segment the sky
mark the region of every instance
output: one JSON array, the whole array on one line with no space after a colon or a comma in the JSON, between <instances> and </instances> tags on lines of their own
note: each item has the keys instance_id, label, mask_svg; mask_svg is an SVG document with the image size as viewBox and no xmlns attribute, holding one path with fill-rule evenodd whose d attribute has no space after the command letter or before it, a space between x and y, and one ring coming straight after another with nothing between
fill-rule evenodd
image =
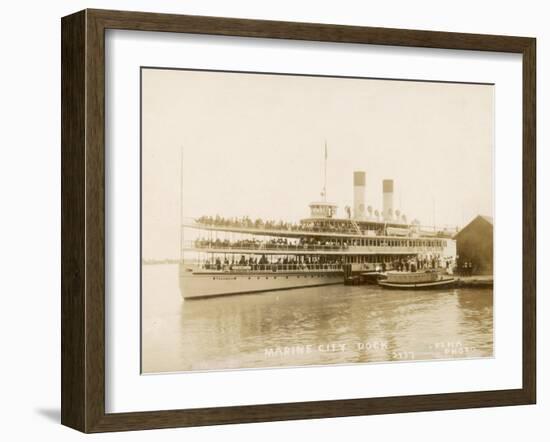
<instances>
[{"instance_id":1,"label":"sky","mask_svg":"<svg viewBox=\"0 0 550 442\"><path fill-rule=\"evenodd\" d=\"M394 179L394 208L425 225L462 226L479 214L493 216L494 86L490 85L264 74L148 69L142 69L142 234L143 259L177 258L179 254L179 225L181 208L185 217L216 215L297 221L308 216L310 202L320 200L323 183L325 141L327 145L327 199L339 205L338 216L345 217L345 205L353 206L353 170L366 171L366 205L382 209L382 179Z\"/></svg>"}]
</instances>

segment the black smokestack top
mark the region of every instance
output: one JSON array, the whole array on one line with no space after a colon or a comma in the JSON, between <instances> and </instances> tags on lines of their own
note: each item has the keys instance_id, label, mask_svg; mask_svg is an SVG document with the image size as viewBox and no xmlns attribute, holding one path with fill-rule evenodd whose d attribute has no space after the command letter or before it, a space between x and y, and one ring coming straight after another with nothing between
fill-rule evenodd
<instances>
[{"instance_id":1,"label":"black smokestack top","mask_svg":"<svg viewBox=\"0 0 550 442\"><path fill-rule=\"evenodd\" d=\"M365 186L366 178L366 173L363 171L354 171L354 186Z\"/></svg>"},{"instance_id":2,"label":"black smokestack top","mask_svg":"<svg viewBox=\"0 0 550 442\"><path fill-rule=\"evenodd\" d=\"M389 179L385 179L384 181L383 179L383 193L392 193L393 191L393 180Z\"/></svg>"}]
</instances>

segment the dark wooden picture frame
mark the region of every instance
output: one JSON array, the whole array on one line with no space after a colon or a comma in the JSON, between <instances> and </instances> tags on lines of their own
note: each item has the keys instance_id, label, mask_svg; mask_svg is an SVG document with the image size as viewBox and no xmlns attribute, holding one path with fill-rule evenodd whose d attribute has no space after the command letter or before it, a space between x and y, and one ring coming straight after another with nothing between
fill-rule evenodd
<instances>
[{"instance_id":1,"label":"dark wooden picture frame","mask_svg":"<svg viewBox=\"0 0 550 442\"><path fill-rule=\"evenodd\" d=\"M98 432L347 416L529 404L536 402L536 42L533 38L286 22L100 10L86 10L62 18L62 272L62 401L61 420L63 424L84 432ZM397 46L502 52L522 54L523 76L523 315L522 357L523 385L519 389L340 400L123 413L105 413L105 90L105 33L107 29L152 31Z\"/></svg>"}]
</instances>

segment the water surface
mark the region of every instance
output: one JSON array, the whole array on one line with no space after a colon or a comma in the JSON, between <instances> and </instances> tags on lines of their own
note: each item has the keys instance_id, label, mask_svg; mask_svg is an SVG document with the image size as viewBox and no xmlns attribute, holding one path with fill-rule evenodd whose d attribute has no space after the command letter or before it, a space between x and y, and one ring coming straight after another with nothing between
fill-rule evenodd
<instances>
[{"instance_id":1,"label":"water surface","mask_svg":"<svg viewBox=\"0 0 550 442\"><path fill-rule=\"evenodd\" d=\"M178 284L178 265L143 265L142 322L142 369L144 373L313 365L487 357L493 356L493 289L450 289L415 291L381 289L377 286L349 286L339 285L182 301Z\"/></svg>"}]
</instances>

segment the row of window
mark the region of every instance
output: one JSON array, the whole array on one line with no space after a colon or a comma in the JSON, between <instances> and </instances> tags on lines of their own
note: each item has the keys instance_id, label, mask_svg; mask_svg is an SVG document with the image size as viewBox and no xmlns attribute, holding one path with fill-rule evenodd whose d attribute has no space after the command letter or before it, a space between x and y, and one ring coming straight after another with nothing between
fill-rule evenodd
<instances>
[{"instance_id":1,"label":"row of window","mask_svg":"<svg viewBox=\"0 0 550 442\"><path fill-rule=\"evenodd\" d=\"M350 239L348 245L355 246L391 247L446 247L446 241L439 239L434 240L418 239L395 239L373 238L366 238L364 239Z\"/></svg>"},{"instance_id":2,"label":"row of window","mask_svg":"<svg viewBox=\"0 0 550 442\"><path fill-rule=\"evenodd\" d=\"M291 276L298 278L296 279L305 278L303 279L312 278L316 278L335 277L341 278L341 274L334 274L328 273L327 274L323 274L301 275L293 275ZM282 276L278 275L280 276L265 276L266 280L271 279L289 279L289 276ZM255 278L258 280L262 279L265 277L256 276L258 277L250 277L249 275L248 280ZM214 277L212 277L212 281L220 278Z\"/></svg>"}]
</instances>

